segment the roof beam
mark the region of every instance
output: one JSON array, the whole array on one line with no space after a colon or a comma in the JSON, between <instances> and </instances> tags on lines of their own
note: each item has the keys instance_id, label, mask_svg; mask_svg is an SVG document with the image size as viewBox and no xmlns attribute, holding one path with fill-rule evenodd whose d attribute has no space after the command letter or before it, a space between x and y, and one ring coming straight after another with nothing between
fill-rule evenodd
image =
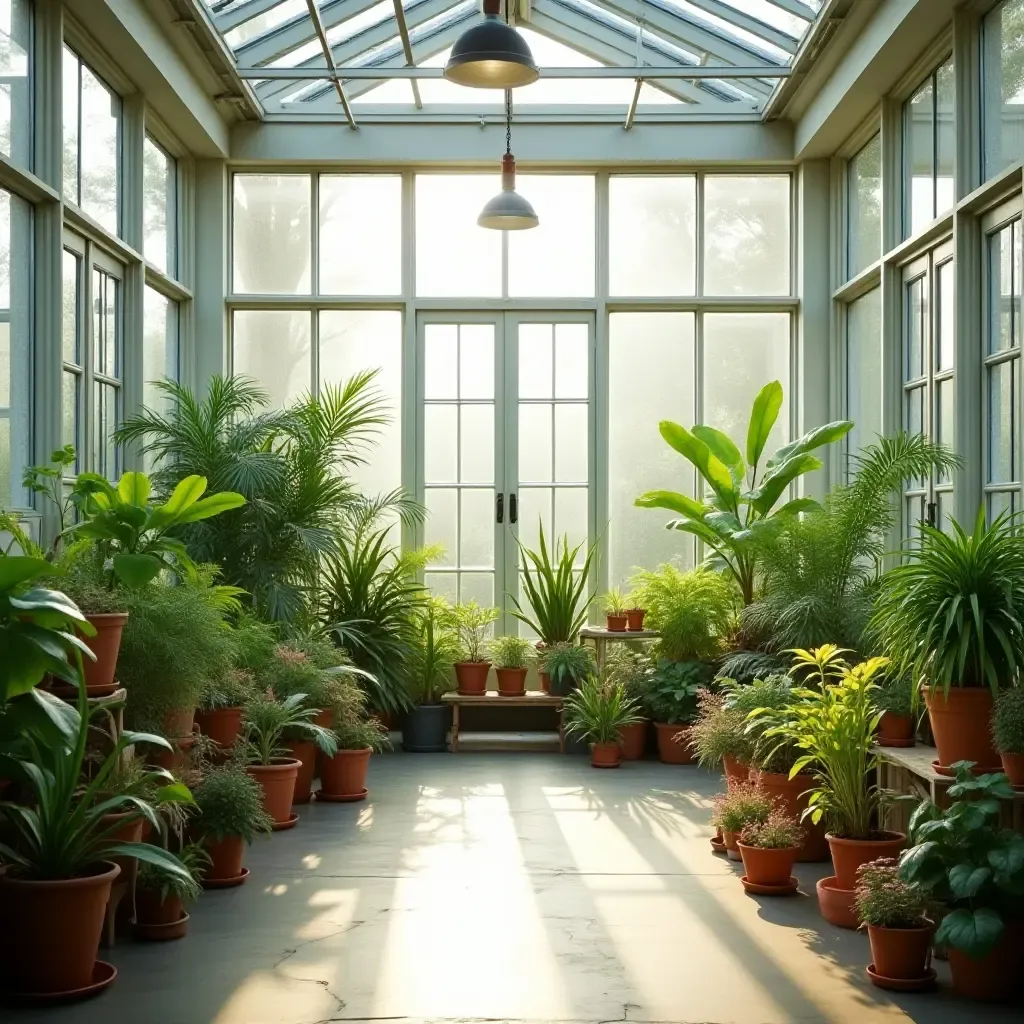
<instances>
[{"instance_id":1,"label":"roof beam","mask_svg":"<svg viewBox=\"0 0 1024 1024\"><path fill-rule=\"evenodd\" d=\"M799 42L798 38L783 30L767 23L719 0L688 0L691 5L733 24L742 29L755 35L790 54L795 53Z\"/></svg>"},{"instance_id":2,"label":"roof beam","mask_svg":"<svg viewBox=\"0 0 1024 1024\"><path fill-rule=\"evenodd\" d=\"M645 79L688 80L713 79L749 79L764 76L763 67L699 66L672 65L668 66L601 66L542 68L541 78L572 79L635 78L640 71ZM333 69L317 68L256 68L240 69L240 75L244 78L300 81L331 80L335 75L342 80L367 79L439 79L443 77L443 67L388 66L380 65L337 66ZM772 77L788 78L790 72L787 67L779 67Z\"/></svg>"},{"instance_id":3,"label":"roof beam","mask_svg":"<svg viewBox=\"0 0 1024 1024\"><path fill-rule=\"evenodd\" d=\"M306 0L309 14L317 35L321 44L332 82L336 90L350 128L354 130L358 128L338 73L324 27L320 17L320 13L315 0Z\"/></svg>"},{"instance_id":4,"label":"roof beam","mask_svg":"<svg viewBox=\"0 0 1024 1024\"><path fill-rule=\"evenodd\" d=\"M632 128L636 114L640 95L643 84L643 79L637 78L632 100L627 112L626 120L623 128L628 131Z\"/></svg>"},{"instance_id":5,"label":"roof beam","mask_svg":"<svg viewBox=\"0 0 1024 1024\"><path fill-rule=\"evenodd\" d=\"M408 29L401 0L394 0L394 9L407 66L414 66L415 62ZM419 91L417 80L410 80L415 105L418 109L422 109L422 101Z\"/></svg>"}]
</instances>

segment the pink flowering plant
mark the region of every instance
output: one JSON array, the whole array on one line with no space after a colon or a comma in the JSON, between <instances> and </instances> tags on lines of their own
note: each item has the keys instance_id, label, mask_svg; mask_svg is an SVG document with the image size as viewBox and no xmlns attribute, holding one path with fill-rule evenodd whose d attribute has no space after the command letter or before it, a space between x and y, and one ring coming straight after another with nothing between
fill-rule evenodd
<instances>
[{"instance_id":1,"label":"pink flowering plant","mask_svg":"<svg viewBox=\"0 0 1024 1024\"><path fill-rule=\"evenodd\" d=\"M743 845L762 849L779 850L797 848L803 841L803 833L800 825L796 818L788 814L782 808L775 806L764 821L752 821L742 829L739 840Z\"/></svg>"},{"instance_id":2,"label":"pink flowering plant","mask_svg":"<svg viewBox=\"0 0 1024 1024\"><path fill-rule=\"evenodd\" d=\"M890 858L881 858L865 864L859 868L855 896L856 906L863 923L877 927L900 929L920 928L926 922L926 913L929 907L929 897L925 889L917 883L907 881L900 876L898 861Z\"/></svg>"}]
</instances>

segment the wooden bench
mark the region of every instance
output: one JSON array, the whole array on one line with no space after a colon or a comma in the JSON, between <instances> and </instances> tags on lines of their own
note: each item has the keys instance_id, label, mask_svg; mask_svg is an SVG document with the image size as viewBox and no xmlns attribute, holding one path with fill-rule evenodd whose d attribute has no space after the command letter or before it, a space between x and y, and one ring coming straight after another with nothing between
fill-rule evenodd
<instances>
[{"instance_id":1,"label":"wooden bench","mask_svg":"<svg viewBox=\"0 0 1024 1024\"><path fill-rule=\"evenodd\" d=\"M500 696L497 691L488 691L482 695L463 695L456 692L445 693L441 699L452 707L452 723L450 741L450 749L454 754L459 748L460 712L461 707L540 707L549 708L558 715L558 732L559 752L565 754L564 702L564 698L539 691L530 691L520 696Z\"/></svg>"}]
</instances>

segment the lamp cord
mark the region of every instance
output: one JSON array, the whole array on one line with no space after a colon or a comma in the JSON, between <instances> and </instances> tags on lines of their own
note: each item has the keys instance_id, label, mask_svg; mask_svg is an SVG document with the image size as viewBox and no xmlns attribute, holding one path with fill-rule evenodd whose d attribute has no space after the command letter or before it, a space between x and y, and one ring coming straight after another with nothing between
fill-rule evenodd
<instances>
[{"instance_id":1,"label":"lamp cord","mask_svg":"<svg viewBox=\"0 0 1024 1024\"><path fill-rule=\"evenodd\" d=\"M505 96L506 102L506 153L511 155L511 131L512 103L511 90L506 90Z\"/></svg>"}]
</instances>

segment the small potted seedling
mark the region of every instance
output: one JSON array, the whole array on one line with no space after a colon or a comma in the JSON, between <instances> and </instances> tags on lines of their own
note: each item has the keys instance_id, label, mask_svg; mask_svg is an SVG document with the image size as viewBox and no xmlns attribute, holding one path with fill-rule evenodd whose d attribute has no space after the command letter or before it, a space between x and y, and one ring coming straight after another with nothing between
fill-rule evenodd
<instances>
[{"instance_id":1,"label":"small potted seedling","mask_svg":"<svg viewBox=\"0 0 1024 1024\"><path fill-rule=\"evenodd\" d=\"M458 692L463 695L482 695L486 693L488 677L491 665L486 656L487 641L492 625L498 617L498 608L481 608L474 600L457 606L452 611L453 621L460 648L460 660L454 664Z\"/></svg>"},{"instance_id":2,"label":"small potted seedling","mask_svg":"<svg viewBox=\"0 0 1024 1024\"><path fill-rule=\"evenodd\" d=\"M170 941L184 937L187 933L190 917L184 908L197 900L201 892L201 881L204 873L211 863L210 855L201 843L192 843L184 846L177 857L189 872L190 878L169 874L150 864L140 864L136 886L134 932L135 938L144 941Z\"/></svg>"},{"instance_id":3,"label":"small potted seedling","mask_svg":"<svg viewBox=\"0 0 1024 1024\"><path fill-rule=\"evenodd\" d=\"M913 685L909 675L889 680L881 684L875 694L875 705L882 713L877 732L877 741L880 746L895 747L913 747L915 743L915 718L913 710Z\"/></svg>"},{"instance_id":4,"label":"small potted seedling","mask_svg":"<svg viewBox=\"0 0 1024 1024\"><path fill-rule=\"evenodd\" d=\"M493 660L498 681L498 691L501 696L522 696L525 692L525 682L533 650L531 642L517 636L503 636L492 641L490 645L490 653Z\"/></svg>"},{"instance_id":5,"label":"small potted seedling","mask_svg":"<svg viewBox=\"0 0 1024 1024\"><path fill-rule=\"evenodd\" d=\"M606 629L611 632L626 632L628 620L625 601L619 589L613 588L606 593L604 600L606 616Z\"/></svg>"},{"instance_id":6,"label":"small potted seedling","mask_svg":"<svg viewBox=\"0 0 1024 1024\"><path fill-rule=\"evenodd\" d=\"M790 895L796 892L798 882L792 875L792 869L803 839L803 833L798 820L779 807L773 807L766 820L749 822L742 830L737 843L746 873L741 881L748 892L764 895Z\"/></svg>"},{"instance_id":7,"label":"small potted seedling","mask_svg":"<svg viewBox=\"0 0 1024 1024\"><path fill-rule=\"evenodd\" d=\"M622 684L599 680L592 674L565 700L566 731L591 743L591 765L596 768L618 768L622 761L620 734L621 729L642 720L639 702L628 696Z\"/></svg>"},{"instance_id":8,"label":"small potted seedling","mask_svg":"<svg viewBox=\"0 0 1024 1024\"><path fill-rule=\"evenodd\" d=\"M1001 692L995 703L993 719L993 733L995 744L1000 756L1004 772L1015 789L1024 789L1024 688L1019 686Z\"/></svg>"},{"instance_id":9,"label":"small potted seedling","mask_svg":"<svg viewBox=\"0 0 1024 1024\"><path fill-rule=\"evenodd\" d=\"M644 623L647 613L646 609L636 604L636 597L632 592L627 596L626 603L628 606L625 611L627 619L627 630L633 632L639 632L644 630Z\"/></svg>"}]
</instances>

